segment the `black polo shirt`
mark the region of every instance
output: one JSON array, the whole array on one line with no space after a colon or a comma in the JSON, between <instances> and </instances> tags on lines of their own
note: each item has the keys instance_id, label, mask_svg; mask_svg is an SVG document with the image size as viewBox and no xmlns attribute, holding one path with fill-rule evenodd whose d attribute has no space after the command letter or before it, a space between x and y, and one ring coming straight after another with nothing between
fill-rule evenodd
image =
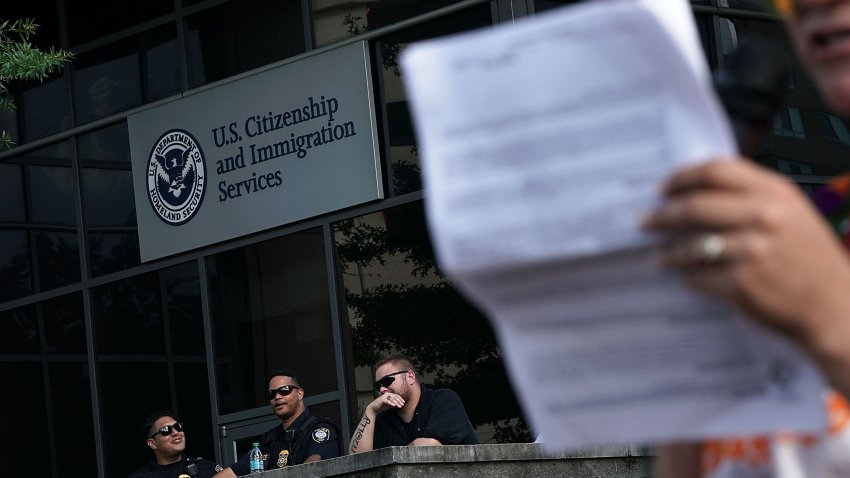
<instances>
[{"instance_id":1,"label":"black polo shirt","mask_svg":"<svg viewBox=\"0 0 850 478\"><path fill-rule=\"evenodd\" d=\"M430 438L438 440L442 445L478 444L479 440L467 416L459 396L453 391L446 389L429 389L422 386L420 399L410 423L404 423L394 408L377 414L373 442L373 450L389 446L408 446L415 438Z\"/></svg>"},{"instance_id":2,"label":"black polo shirt","mask_svg":"<svg viewBox=\"0 0 850 478\"><path fill-rule=\"evenodd\" d=\"M276 426L263 434L259 441L264 463L264 470L272 470L286 466L302 464L307 457L315 454L320 455L322 459L339 457L339 436L336 426L325 419L321 419L309 424L313 416L306 408L296 419L288 429L284 429L282 425ZM245 453L230 468L236 475L241 476L250 474L249 453ZM306 446L298 444L306 441ZM296 432L287 435L290 430Z\"/></svg>"},{"instance_id":3,"label":"black polo shirt","mask_svg":"<svg viewBox=\"0 0 850 478\"><path fill-rule=\"evenodd\" d=\"M222 468L213 462L199 458L193 458L183 453L180 461L165 465L161 465L156 462L155 458L151 457L146 465L133 472L128 478L176 478L182 474L188 474L188 465L193 462L197 467L198 471L197 478L209 478L216 474Z\"/></svg>"}]
</instances>

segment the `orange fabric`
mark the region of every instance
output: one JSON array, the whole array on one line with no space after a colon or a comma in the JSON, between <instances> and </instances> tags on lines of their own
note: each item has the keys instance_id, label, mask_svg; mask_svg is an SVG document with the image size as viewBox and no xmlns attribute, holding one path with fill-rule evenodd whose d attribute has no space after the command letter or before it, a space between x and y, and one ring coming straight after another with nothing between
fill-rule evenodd
<instances>
[{"instance_id":1,"label":"orange fabric","mask_svg":"<svg viewBox=\"0 0 850 478\"><path fill-rule=\"evenodd\" d=\"M787 16L792 16L795 11L794 0L772 0L773 5L780 14Z\"/></svg>"},{"instance_id":2,"label":"orange fabric","mask_svg":"<svg viewBox=\"0 0 850 478\"><path fill-rule=\"evenodd\" d=\"M796 442L805 447L815 446L821 438L813 435L796 435L789 433L781 433L774 437L738 437L716 440L710 440L702 444L700 455L700 467L702 476L708 476L726 462L736 462L745 463L755 468L768 465L772 459L770 447L771 439ZM850 403L842 396L835 392L830 392L826 401L828 417L828 425L827 432L829 436L837 435L850 427Z\"/></svg>"},{"instance_id":3,"label":"orange fabric","mask_svg":"<svg viewBox=\"0 0 850 478\"><path fill-rule=\"evenodd\" d=\"M845 175L834 179L835 180L830 181L830 187L837 192L845 196L850 190L850 176Z\"/></svg>"},{"instance_id":4,"label":"orange fabric","mask_svg":"<svg viewBox=\"0 0 850 478\"><path fill-rule=\"evenodd\" d=\"M847 428L850 421L850 404L842 395L832 392L829 396L827 401L828 419L828 430L830 435L834 435Z\"/></svg>"}]
</instances>

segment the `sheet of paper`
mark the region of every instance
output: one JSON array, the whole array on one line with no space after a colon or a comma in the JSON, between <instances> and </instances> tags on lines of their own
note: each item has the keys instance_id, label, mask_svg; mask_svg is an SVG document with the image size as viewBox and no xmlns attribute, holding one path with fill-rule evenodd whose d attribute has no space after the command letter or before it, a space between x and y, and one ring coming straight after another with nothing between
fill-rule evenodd
<instances>
[{"instance_id":1,"label":"sheet of paper","mask_svg":"<svg viewBox=\"0 0 850 478\"><path fill-rule=\"evenodd\" d=\"M429 224L441 266L494 322L511 376L527 416L549 445L558 448L617 442L678 439L779 430L815 430L823 428L822 379L812 365L791 345L749 324L729 310L685 290L676 279L659 272L649 249L655 240L639 230L638 220L658 200L658 184L679 166L735 151L733 136L693 51L679 46L695 39L695 28L685 0L610 0L584 3L507 26L410 46L402 61L423 163Z\"/></svg>"}]
</instances>

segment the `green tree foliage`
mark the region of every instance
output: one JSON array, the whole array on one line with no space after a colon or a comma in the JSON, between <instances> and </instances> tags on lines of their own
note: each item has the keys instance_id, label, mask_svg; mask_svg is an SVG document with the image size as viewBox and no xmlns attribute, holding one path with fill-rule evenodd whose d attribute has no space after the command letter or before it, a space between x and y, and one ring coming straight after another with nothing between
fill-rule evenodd
<instances>
[{"instance_id":1,"label":"green tree foliage","mask_svg":"<svg viewBox=\"0 0 850 478\"><path fill-rule=\"evenodd\" d=\"M43 50L31 44L31 39L34 35L38 26L32 19L19 19L14 21L0 20L0 109L13 111L16 107L8 89L10 82L15 81L37 80L42 81L52 73L60 69L65 62L72 58L71 53L51 47L47 50ZM10 135L5 130L0 132L0 150L8 149L14 144Z\"/></svg>"}]
</instances>

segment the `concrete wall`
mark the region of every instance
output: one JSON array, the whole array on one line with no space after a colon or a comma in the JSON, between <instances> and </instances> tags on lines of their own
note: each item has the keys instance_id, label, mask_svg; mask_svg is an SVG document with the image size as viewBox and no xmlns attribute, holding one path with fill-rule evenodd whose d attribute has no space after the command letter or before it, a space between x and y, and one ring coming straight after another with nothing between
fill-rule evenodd
<instances>
[{"instance_id":1,"label":"concrete wall","mask_svg":"<svg viewBox=\"0 0 850 478\"><path fill-rule=\"evenodd\" d=\"M309 478L332 477L383 478L395 477L400 478L541 478L545 477L584 478L649 478L648 458L642 449L631 447L601 448L554 454L545 453L539 444L490 444L486 445L466 445L435 447L391 447L370 452L265 472L259 475L263 478Z\"/></svg>"}]
</instances>

